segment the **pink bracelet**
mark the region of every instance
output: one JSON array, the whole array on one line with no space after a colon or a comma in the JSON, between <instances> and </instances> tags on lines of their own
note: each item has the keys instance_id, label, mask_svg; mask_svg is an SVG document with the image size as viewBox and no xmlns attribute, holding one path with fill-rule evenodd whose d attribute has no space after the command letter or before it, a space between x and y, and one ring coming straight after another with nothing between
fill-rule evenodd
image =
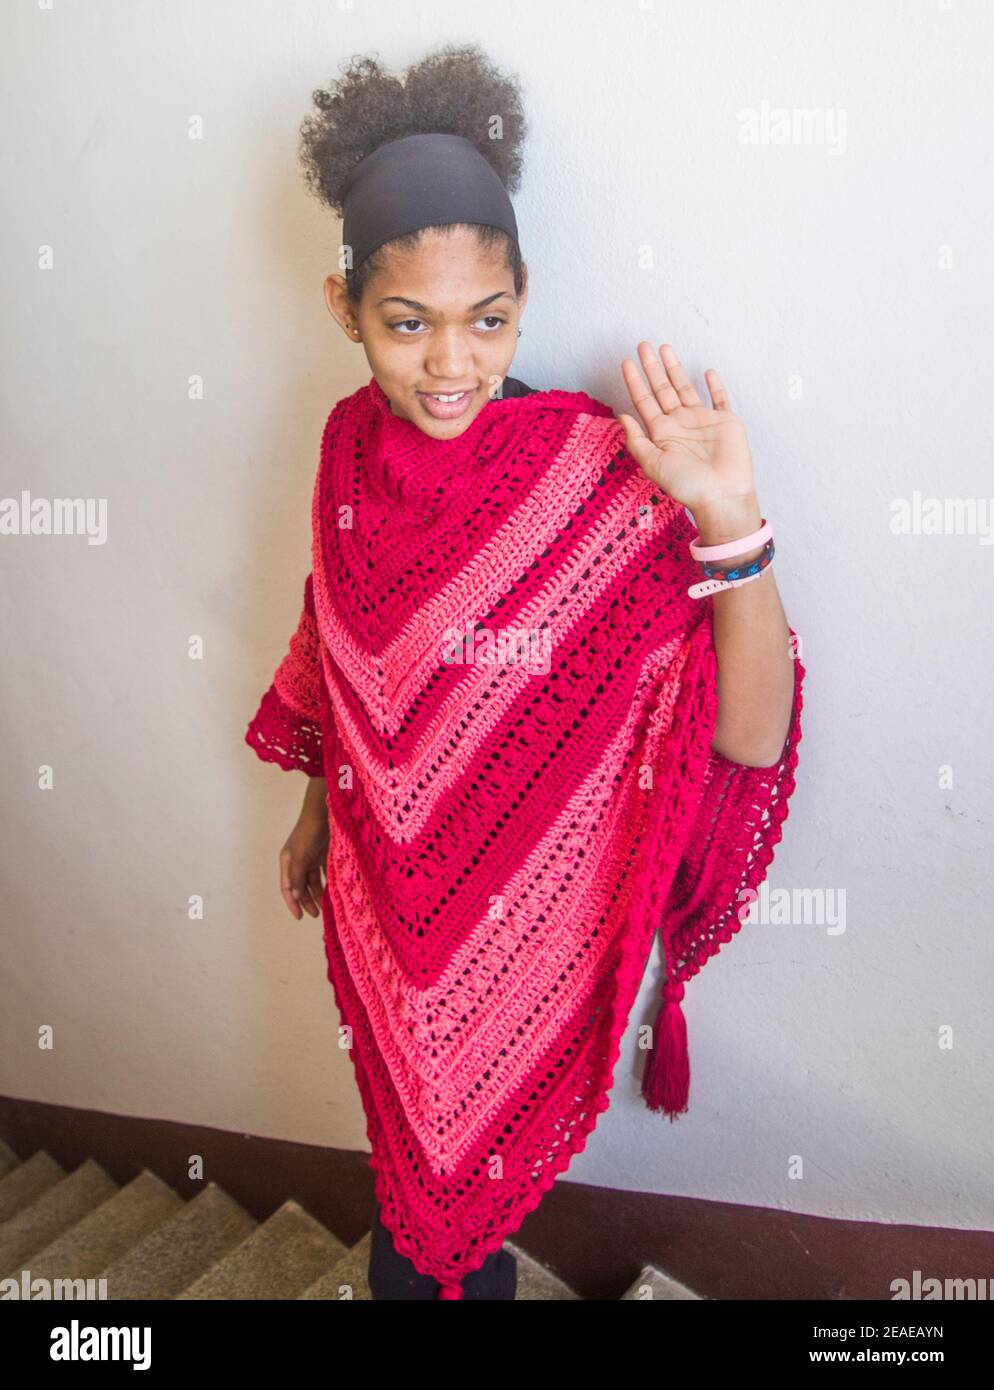
<instances>
[{"instance_id":1,"label":"pink bracelet","mask_svg":"<svg viewBox=\"0 0 994 1390\"><path fill-rule=\"evenodd\" d=\"M702 546L695 544L699 539L699 532L688 545L692 556L695 560L717 560L736 556L766 541L772 534L772 526L764 517L760 528L752 534L737 540L710 546Z\"/></svg>"}]
</instances>

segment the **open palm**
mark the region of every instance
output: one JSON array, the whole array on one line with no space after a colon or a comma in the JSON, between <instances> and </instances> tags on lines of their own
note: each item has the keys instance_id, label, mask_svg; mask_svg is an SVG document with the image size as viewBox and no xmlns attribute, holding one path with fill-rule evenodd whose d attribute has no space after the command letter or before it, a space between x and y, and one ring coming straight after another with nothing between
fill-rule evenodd
<instances>
[{"instance_id":1,"label":"open palm","mask_svg":"<svg viewBox=\"0 0 994 1390\"><path fill-rule=\"evenodd\" d=\"M637 346L648 387L634 362L626 358L621 369L641 421L623 413L616 417L625 429L627 448L649 478L662 490L692 511L752 495L754 488L751 454L743 423L729 408L726 393L716 370L704 373L713 406L703 404L671 344L662 344L659 357L647 341Z\"/></svg>"}]
</instances>

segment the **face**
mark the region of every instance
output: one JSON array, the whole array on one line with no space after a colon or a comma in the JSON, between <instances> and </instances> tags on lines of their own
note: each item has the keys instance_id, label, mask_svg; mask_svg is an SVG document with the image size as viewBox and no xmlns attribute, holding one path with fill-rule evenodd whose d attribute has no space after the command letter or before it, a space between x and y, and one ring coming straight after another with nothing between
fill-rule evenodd
<instances>
[{"instance_id":1,"label":"face","mask_svg":"<svg viewBox=\"0 0 994 1390\"><path fill-rule=\"evenodd\" d=\"M519 321L527 299L527 269L521 296L515 299L513 275L497 250L484 250L472 232L460 227L445 233L427 231L415 253L387 248L384 269L368 279L357 315L347 298L344 276L328 276L324 287L327 306L350 342L361 342L374 378L389 398L393 414L414 422L424 433L441 440L455 438L469 427L507 375L516 349ZM435 394L463 394L459 401L449 404L430 399Z\"/></svg>"}]
</instances>

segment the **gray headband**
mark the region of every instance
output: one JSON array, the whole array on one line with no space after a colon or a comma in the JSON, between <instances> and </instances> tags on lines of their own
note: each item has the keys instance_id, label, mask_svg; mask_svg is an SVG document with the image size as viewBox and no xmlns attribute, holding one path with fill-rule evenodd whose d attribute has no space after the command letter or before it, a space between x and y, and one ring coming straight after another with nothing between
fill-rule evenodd
<instances>
[{"instance_id":1,"label":"gray headband","mask_svg":"<svg viewBox=\"0 0 994 1390\"><path fill-rule=\"evenodd\" d=\"M510 198L496 170L466 137L449 133L424 133L404 137L381 144L351 171L343 187L343 243L352 248L352 267L356 270L365 258L386 242L428 226L461 222L497 226L518 242L517 224Z\"/></svg>"}]
</instances>

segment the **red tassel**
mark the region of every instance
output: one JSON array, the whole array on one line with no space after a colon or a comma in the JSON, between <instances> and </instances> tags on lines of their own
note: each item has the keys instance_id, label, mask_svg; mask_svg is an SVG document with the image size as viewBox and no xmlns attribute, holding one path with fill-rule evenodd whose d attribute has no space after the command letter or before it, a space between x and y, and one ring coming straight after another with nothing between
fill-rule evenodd
<instances>
[{"instance_id":1,"label":"red tassel","mask_svg":"<svg viewBox=\"0 0 994 1390\"><path fill-rule=\"evenodd\" d=\"M654 1111L662 1110L672 1120L688 1109L690 1074L686 1022L680 1003L684 996L683 983L667 981L663 989L663 1001L654 1030L654 1046L643 1074L642 1093L648 1107Z\"/></svg>"},{"instance_id":2,"label":"red tassel","mask_svg":"<svg viewBox=\"0 0 994 1390\"><path fill-rule=\"evenodd\" d=\"M463 1299L464 1295L461 1283L441 1283L437 1297L438 1300L450 1300Z\"/></svg>"}]
</instances>

